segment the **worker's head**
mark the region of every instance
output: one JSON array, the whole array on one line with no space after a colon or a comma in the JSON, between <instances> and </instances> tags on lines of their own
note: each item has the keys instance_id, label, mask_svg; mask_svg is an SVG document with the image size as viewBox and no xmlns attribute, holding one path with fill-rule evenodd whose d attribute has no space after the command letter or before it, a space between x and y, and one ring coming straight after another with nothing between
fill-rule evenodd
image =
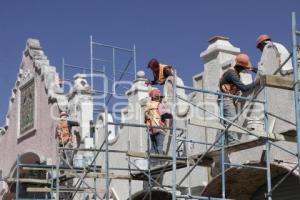
<instances>
[{"instance_id":1,"label":"worker's head","mask_svg":"<svg viewBox=\"0 0 300 200\"><path fill-rule=\"evenodd\" d=\"M60 111L60 117L61 119L65 119L68 118L68 114L66 112L62 111L61 113Z\"/></svg>"},{"instance_id":2,"label":"worker's head","mask_svg":"<svg viewBox=\"0 0 300 200\"><path fill-rule=\"evenodd\" d=\"M153 58L148 62L148 68L149 68L153 71L158 71L159 69L159 63L157 59Z\"/></svg>"},{"instance_id":3,"label":"worker's head","mask_svg":"<svg viewBox=\"0 0 300 200\"><path fill-rule=\"evenodd\" d=\"M236 70L240 72L241 71L245 69L251 69L252 67L249 56L247 54L241 53L237 55L235 59L235 64L234 66Z\"/></svg>"},{"instance_id":4,"label":"worker's head","mask_svg":"<svg viewBox=\"0 0 300 200\"><path fill-rule=\"evenodd\" d=\"M160 100L162 96L161 97L161 93L159 89L152 89L149 93L150 98L151 96L151 100L158 101Z\"/></svg>"},{"instance_id":5,"label":"worker's head","mask_svg":"<svg viewBox=\"0 0 300 200\"><path fill-rule=\"evenodd\" d=\"M267 41L271 41L271 39L269 35L263 34L261 36L260 34L256 40L256 46L259 50L260 48L260 51L264 51L263 50L265 46Z\"/></svg>"}]
</instances>

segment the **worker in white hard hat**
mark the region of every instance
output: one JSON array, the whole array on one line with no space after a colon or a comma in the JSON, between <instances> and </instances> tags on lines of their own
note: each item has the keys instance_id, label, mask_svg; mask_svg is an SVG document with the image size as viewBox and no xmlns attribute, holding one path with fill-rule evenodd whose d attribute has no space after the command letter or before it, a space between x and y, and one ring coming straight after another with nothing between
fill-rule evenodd
<instances>
[{"instance_id":1,"label":"worker in white hard hat","mask_svg":"<svg viewBox=\"0 0 300 200\"><path fill-rule=\"evenodd\" d=\"M263 35L259 35L256 40L256 46L262 53L263 54L266 49L270 49L271 48L276 52L276 56L278 60L280 66L282 66L280 70L279 69L280 74L284 76L292 73L293 69L292 64L290 53L288 51L282 44L275 42L273 42L270 36L266 34L261 34ZM262 60L262 58L258 65L260 66L264 64ZM275 72L274 70L273 74Z\"/></svg>"}]
</instances>

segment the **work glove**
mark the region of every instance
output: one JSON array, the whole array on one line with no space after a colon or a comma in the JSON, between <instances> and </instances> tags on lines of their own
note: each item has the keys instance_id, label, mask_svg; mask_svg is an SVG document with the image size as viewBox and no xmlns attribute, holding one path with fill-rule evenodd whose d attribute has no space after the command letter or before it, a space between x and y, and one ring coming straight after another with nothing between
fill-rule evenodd
<instances>
[{"instance_id":1,"label":"work glove","mask_svg":"<svg viewBox=\"0 0 300 200\"><path fill-rule=\"evenodd\" d=\"M151 81L150 80L146 80L145 83L146 87L147 86L151 85Z\"/></svg>"}]
</instances>

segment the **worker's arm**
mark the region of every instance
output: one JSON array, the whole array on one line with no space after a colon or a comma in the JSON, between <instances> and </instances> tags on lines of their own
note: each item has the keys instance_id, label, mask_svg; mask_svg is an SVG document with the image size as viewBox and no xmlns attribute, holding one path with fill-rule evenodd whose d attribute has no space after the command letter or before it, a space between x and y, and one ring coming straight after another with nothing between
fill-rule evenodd
<instances>
[{"instance_id":1,"label":"worker's arm","mask_svg":"<svg viewBox=\"0 0 300 200\"><path fill-rule=\"evenodd\" d=\"M258 68L253 67L249 70L255 73L256 74L258 70Z\"/></svg>"},{"instance_id":2,"label":"worker's arm","mask_svg":"<svg viewBox=\"0 0 300 200\"><path fill-rule=\"evenodd\" d=\"M79 122L75 121L68 120L68 126L71 127L76 126L80 126Z\"/></svg>"},{"instance_id":3,"label":"worker's arm","mask_svg":"<svg viewBox=\"0 0 300 200\"><path fill-rule=\"evenodd\" d=\"M226 77L226 78L228 82L233 84L237 86L237 88L243 92L247 92L251 90L256 86L256 82L251 83L247 85L243 84L240 79L240 78L237 73L236 73L232 70Z\"/></svg>"}]
</instances>

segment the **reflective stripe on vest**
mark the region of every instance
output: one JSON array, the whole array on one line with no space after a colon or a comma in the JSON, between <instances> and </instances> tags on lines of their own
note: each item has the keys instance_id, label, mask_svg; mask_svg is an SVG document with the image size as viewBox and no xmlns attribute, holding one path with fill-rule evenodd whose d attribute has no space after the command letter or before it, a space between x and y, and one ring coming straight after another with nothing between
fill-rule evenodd
<instances>
[{"instance_id":1,"label":"reflective stripe on vest","mask_svg":"<svg viewBox=\"0 0 300 200\"><path fill-rule=\"evenodd\" d=\"M159 73L157 78L157 82L160 84L163 84L165 82L166 78L164 75L164 68L167 66L169 66L164 64L159 64Z\"/></svg>"},{"instance_id":2,"label":"reflective stripe on vest","mask_svg":"<svg viewBox=\"0 0 300 200\"><path fill-rule=\"evenodd\" d=\"M57 136L59 140L59 143L64 145L68 143L70 140L71 142L71 135L69 130L68 121L66 120L60 120L60 122L58 123L56 131L57 131Z\"/></svg>"}]
</instances>

